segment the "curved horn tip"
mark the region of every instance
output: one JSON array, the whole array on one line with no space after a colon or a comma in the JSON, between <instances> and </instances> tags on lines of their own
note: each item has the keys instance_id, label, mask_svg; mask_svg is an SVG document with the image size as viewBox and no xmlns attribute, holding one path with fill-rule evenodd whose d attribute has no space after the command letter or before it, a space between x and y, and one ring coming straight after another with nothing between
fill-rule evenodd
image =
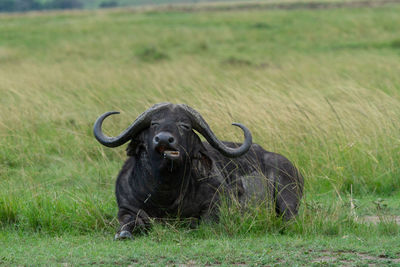
<instances>
[{"instance_id":1,"label":"curved horn tip","mask_svg":"<svg viewBox=\"0 0 400 267\"><path fill-rule=\"evenodd\" d=\"M120 114L120 112L118 111L110 111L108 112L106 113L111 115L112 114Z\"/></svg>"},{"instance_id":2,"label":"curved horn tip","mask_svg":"<svg viewBox=\"0 0 400 267\"><path fill-rule=\"evenodd\" d=\"M251 144L252 142L252 135L250 131L247 127L240 123L232 123L233 126L236 126L242 129L244 133L245 137L245 142Z\"/></svg>"},{"instance_id":3,"label":"curved horn tip","mask_svg":"<svg viewBox=\"0 0 400 267\"><path fill-rule=\"evenodd\" d=\"M118 111L108 111L110 112L106 112L99 116L96 120L93 127L93 133L96 139L102 144L108 147L115 147L115 145L111 142L113 142L112 137L107 137L109 136L104 135L101 129L102 125L104 120L111 115L116 114L120 114L120 112Z\"/></svg>"},{"instance_id":4,"label":"curved horn tip","mask_svg":"<svg viewBox=\"0 0 400 267\"><path fill-rule=\"evenodd\" d=\"M118 111L108 111L110 112L106 112L99 116L96 120L94 124L94 128L99 127L100 127L104 119L105 119L109 116L115 114L120 114L120 112Z\"/></svg>"},{"instance_id":5,"label":"curved horn tip","mask_svg":"<svg viewBox=\"0 0 400 267\"><path fill-rule=\"evenodd\" d=\"M247 127L240 123L232 123L233 127L234 126L240 127L243 131L244 130L251 132L250 131Z\"/></svg>"}]
</instances>

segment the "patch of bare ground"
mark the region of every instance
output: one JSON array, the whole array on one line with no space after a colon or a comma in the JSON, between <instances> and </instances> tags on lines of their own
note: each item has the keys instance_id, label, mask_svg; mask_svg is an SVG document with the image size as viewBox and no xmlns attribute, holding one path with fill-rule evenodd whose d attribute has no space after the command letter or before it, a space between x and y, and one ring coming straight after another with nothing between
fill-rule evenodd
<instances>
[{"instance_id":1,"label":"patch of bare ground","mask_svg":"<svg viewBox=\"0 0 400 267\"><path fill-rule=\"evenodd\" d=\"M206 266L219 266L223 263L217 263L219 262L214 263L210 264L212 263L205 264L205 265L194 262L196 261L191 260L185 263L175 265L175 266L184 267L189 267ZM244 262L232 262L228 264L230 265L228 266L250 266Z\"/></svg>"},{"instance_id":2,"label":"patch of bare ground","mask_svg":"<svg viewBox=\"0 0 400 267\"><path fill-rule=\"evenodd\" d=\"M400 258L389 258L385 255L374 256L364 253L353 251L320 251L318 257L315 258L310 262L315 263L337 263L344 266L350 265L357 260L362 262L369 263L369 266L377 266L381 264L396 264L400 263Z\"/></svg>"},{"instance_id":3,"label":"patch of bare ground","mask_svg":"<svg viewBox=\"0 0 400 267\"><path fill-rule=\"evenodd\" d=\"M195 262L196 261L191 260L186 263L184 264L179 264L176 266L185 267L191 267L198 266L200 265Z\"/></svg>"},{"instance_id":4,"label":"patch of bare ground","mask_svg":"<svg viewBox=\"0 0 400 267\"><path fill-rule=\"evenodd\" d=\"M399 225L400 225L400 216L386 216L368 215L370 216L365 216L360 218L361 221L370 223L377 224L381 222L394 222Z\"/></svg>"}]
</instances>

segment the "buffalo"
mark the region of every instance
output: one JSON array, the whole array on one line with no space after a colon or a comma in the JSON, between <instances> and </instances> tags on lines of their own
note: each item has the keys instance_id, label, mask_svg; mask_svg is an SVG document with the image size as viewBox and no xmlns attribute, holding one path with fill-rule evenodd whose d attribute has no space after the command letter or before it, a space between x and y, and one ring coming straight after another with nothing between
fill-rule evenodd
<instances>
[{"instance_id":1,"label":"buffalo","mask_svg":"<svg viewBox=\"0 0 400 267\"><path fill-rule=\"evenodd\" d=\"M218 220L218 208L223 196L233 196L242 207L254 200L261 201L268 199L273 205L274 212L285 220L289 220L297 214L303 191L303 177L290 161L282 155L264 150L261 146L252 143L252 135L244 125L237 123L232 124L241 128L244 133L244 140L243 144L220 141L211 130L207 123L197 111L184 104L159 103L153 106L140 115L126 130L116 137L105 136L102 131L102 123L106 117L120 112L107 112L100 116L94 124L94 135L99 142L108 147L118 147L130 141L127 150L128 157L117 178L115 191L118 207L118 218L120 226L115 238L120 239L132 238L133 233L148 230L152 219L179 218L187 218L194 221L207 220ZM197 134L201 134L208 142L202 142Z\"/></svg>"}]
</instances>

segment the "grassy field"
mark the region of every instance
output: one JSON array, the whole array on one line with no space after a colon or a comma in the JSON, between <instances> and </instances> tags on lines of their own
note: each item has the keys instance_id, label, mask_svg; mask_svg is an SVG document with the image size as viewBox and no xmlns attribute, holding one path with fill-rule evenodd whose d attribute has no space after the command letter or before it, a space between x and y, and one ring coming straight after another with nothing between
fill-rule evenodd
<instances>
[{"instance_id":1,"label":"grassy field","mask_svg":"<svg viewBox=\"0 0 400 267\"><path fill-rule=\"evenodd\" d=\"M190 12L134 12L127 10L33 13L22 15L0 15L0 248L0 264L9 265L55 264L59 265L198 264L298 265L321 264L400 264L400 228L396 223L400 209L400 5L392 4L376 8L298 9L208 11ZM241 140L241 132L231 126L231 122L241 122L251 129L254 141L268 150L280 153L291 159L302 172L306 180L304 201L297 220L284 224L261 210L255 209L242 216L232 209L223 209L221 222L191 230L174 223L155 226L152 232L131 242L111 242L116 226L115 178L126 156L123 148L111 149L102 147L92 136L92 124L100 113L117 109L123 113L104 123L109 134L117 134L153 103L162 102L186 103L199 111L222 140Z\"/></svg>"}]
</instances>

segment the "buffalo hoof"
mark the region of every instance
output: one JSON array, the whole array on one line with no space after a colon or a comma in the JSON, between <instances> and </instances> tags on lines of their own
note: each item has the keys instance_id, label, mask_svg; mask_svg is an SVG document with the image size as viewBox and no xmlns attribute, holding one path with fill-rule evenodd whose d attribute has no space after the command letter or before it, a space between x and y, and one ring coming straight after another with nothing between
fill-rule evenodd
<instances>
[{"instance_id":1,"label":"buffalo hoof","mask_svg":"<svg viewBox=\"0 0 400 267\"><path fill-rule=\"evenodd\" d=\"M117 240L124 240L133 239L133 235L128 231L124 230L116 234L114 239Z\"/></svg>"}]
</instances>

